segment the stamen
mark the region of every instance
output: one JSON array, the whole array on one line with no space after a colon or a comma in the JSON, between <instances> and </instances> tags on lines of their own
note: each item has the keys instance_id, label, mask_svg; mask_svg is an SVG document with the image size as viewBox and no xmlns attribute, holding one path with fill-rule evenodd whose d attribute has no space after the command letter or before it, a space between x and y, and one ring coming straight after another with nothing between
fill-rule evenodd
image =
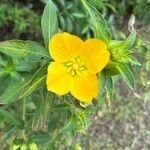
<instances>
[{"instance_id":1,"label":"stamen","mask_svg":"<svg viewBox=\"0 0 150 150\"><path fill-rule=\"evenodd\" d=\"M69 67L67 71L67 72L71 72L72 68L73 67Z\"/></svg>"},{"instance_id":2,"label":"stamen","mask_svg":"<svg viewBox=\"0 0 150 150\"><path fill-rule=\"evenodd\" d=\"M83 66L78 69L81 71L85 70L85 67Z\"/></svg>"},{"instance_id":3,"label":"stamen","mask_svg":"<svg viewBox=\"0 0 150 150\"><path fill-rule=\"evenodd\" d=\"M72 76L81 75L82 72L86 70L86 67L84 65L84 61L83 63L79 57L75 58L76 59L72 58L71 57L70 61L65 64L66 66L67 67L68 67L67 71L69 74L70 72Z\"/></svg>"},{"instance_id":4,"label":"stamen","mask_svg":"<svg viewBox=\"0 0 150 150\"><path fill-rule=\"evenodd\" d=\"M73 65L73 63L72 62L68 62L67 64L66 62L66 66L69 67Z\"/></svg>"},{"instance_id":5,"label":"stamen","mask_svg":"<svg viewBox=\"0 0 150 150\"><path fill-rule=\"evenodd\" d=\"M75 76L76 75L76 71L72 69L71 72L72 76Z\"/></svg>"}]
</instances>

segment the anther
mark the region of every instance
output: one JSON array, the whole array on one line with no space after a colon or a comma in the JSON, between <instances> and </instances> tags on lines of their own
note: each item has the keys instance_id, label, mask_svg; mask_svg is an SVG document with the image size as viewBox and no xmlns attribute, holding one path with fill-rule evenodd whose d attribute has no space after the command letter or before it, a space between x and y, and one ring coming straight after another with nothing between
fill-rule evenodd
<instances>
[{"instance_id":1,"label":"anther","mask_svg":"<svg viewBox=\"0 0 150 150\"><path fill-rule=\"evenodd\" d=\"M76 71L72 69L71 72L72 76L75 76L76 75Z\"/></svg>"},{"instance_id":2,"label":"anther","mask_svg":"<svg viewBox=\"0 0 150 150\"><path fill-rule=\"evenodd\" d=\"M66 66L69 67L73 65L73 63L72 62L68 62L67 64L66 62Z\"/></svg>"}]
</instances>

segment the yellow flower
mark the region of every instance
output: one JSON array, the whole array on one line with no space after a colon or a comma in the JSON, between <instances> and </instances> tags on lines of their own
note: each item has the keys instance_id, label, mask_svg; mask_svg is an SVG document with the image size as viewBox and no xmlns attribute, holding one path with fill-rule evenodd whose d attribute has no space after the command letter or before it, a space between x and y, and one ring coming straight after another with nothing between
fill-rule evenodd
<instances>
[{"instance_id":1,"label":"yellow flower","mask_svg":"<svg viewBox=\"0 0 150 150\"><path fill-rule=\"evenodd\" d=\"M69 93L69 92L77 99L83 102L88 102L92 100L93 98L97 96L98 90L98 81L97 76L96 74L102 70L107 64L109 60L110 54L107 50L107 46L106 45L102 40L94 39L89 39L84 42L79 38L76 36L72 35L68 33L56 33L52 38L49 45L49 50L51 57L55 60L49 65L48 69L47 82L46 80L47 88L48 90L53 92L59 95L63 95Z\"/></svg>"}]
</instances>

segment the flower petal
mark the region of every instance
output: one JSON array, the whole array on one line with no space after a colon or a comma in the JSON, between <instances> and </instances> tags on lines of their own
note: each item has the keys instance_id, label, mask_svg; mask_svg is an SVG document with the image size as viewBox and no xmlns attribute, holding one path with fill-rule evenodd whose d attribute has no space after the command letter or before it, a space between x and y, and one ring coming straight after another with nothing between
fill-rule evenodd
<instances>
[{"instance_id":1,"label":"flower petal","mask_svg":"<svg viewBox=\"0 0 150 150\"><path fill-rule=\"evenodd\" d=\"M81 54L82 59L84 60L86 65L89 70L89 72L93 73L97 73L101 71L107 64L109 60L110 54L108 50L107 52L107 47L105 43L101 40L97 39L90 39L86 41L85 41Z\"/></svg>"},{"instance_id":2,"label":"flower petal","mask_svg":"<svg viewBox=\"0 0 150 150\"><path fill-rule=\"evenodd\" d=\"M93 98L97 96L98 90L98 83L97 76L94 74L84 73L86 74L83 74L79 76L74 77L72 81L71 87L70 88L70 92L74 97L83 102L88 102L92 100Z\"/></svg>"},{"instance_id":3,"label":"flower petal","mask_svg":"<svg viewBox=\"0 0 150 150\"><path fill-rule=\"evenodd\" d=\"M76 36L72 35L68 33L58 33L54 35L51 40L49 46L49 50L50 54L55 61L60 62L61 62L61 63L69 60L70 58L78 56L81 50L83 45L83 41L79 38Z\"/></svg>"},{"instance_id":4,"label":"flower petal","mask_svg":"<svg viewBox=\"0 0 150 150\"><path fill-rule=\"evenodd\" d=\"M48 70L47 80L46 82L48 91L51 91L59 95L63 95L68 93L69 92L70 84L68 83L71 83L71 78L69 74L67 72L67 68L62 64L55 62L53 62L49 65Z\"/></svg>"}]
</instances>

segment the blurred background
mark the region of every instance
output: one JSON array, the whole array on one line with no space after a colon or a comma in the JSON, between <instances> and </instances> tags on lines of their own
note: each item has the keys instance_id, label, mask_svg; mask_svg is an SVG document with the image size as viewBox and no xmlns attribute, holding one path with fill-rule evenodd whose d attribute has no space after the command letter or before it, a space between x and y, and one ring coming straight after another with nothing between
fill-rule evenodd
<instances>
[{"instance_id":1,"label":"blurred background","mask_svg":"<svg viewBox=\"0 0 150 150\"><path fill-rule=\"evenodd\" d=\"M85 150L98 150L102 149L107 150L150 150L150 48L150 0L87 0L91 3L100 11L105 18L111 30L114 39L124 39L129 35L128 28L128 22L132 14L134 14L136 19L135 26L138 36L135 44L134 53L142 65L142 66L135 68L136 85L134 91L129 90L119 77L115 77L114 95L109 105L107 101L105 101L93 116L86 134L79 134L74 142L80 144L76 144L76 150L80 150L80 146ZM40 20L45 4L49 0L0 0L0 41L12 39L34 40L43 43L43 39L40 26ZM70 32L79 36L83 39L93 36L90 27L90 21L88 15L82 6L79 0L53 0L56 5L58 16L60 30ZM65 143L63 140L63 143L60 147L60 149L65 149ZM69 145L69 141L66 141L66 145L71 149L72 145Z\"/></svg>"}]
</instances>

